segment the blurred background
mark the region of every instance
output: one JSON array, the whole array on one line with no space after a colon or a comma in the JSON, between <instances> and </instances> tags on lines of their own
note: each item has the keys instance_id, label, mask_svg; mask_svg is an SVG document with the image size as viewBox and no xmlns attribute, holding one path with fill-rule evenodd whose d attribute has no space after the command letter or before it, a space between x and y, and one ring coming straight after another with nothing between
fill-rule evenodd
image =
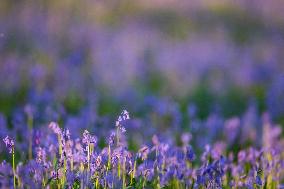
<instances>
[{"instance_id":1,"label":"blurred background","mask_svg":"<svg viewBox=\"0 0 284 189\"><path fill-rule=\"evenodd\" d=\"M62 126L81 130L88 128L98 135L106 136L122 109L128 109L132 118L127 129L136 140L144 143L146 137L158 132L165 136L175 136L178 144L182 132L189 132L194 136L192 140L198 147L212 141L227 140L231 131L242 130L231 144L250 143L261 146L263 141L256 137L261 135L263 122L269 120L280 124L284 124L284 0L240 0L236 1L216 0L177 1L171 0L129 0L113 1L91 0L53 0L45 1L29 0L25 1L1 0L0 10L0 136L4 136L7 132L21 140L21 134L25 129L29 118L34 119L34 128L46 128L49 121L58 121ZM278 138L282 129L275 131ZM42 135L34 131L33 136ZM137 133L140 129L145 134Z\"/></svg>"}]
</instances>

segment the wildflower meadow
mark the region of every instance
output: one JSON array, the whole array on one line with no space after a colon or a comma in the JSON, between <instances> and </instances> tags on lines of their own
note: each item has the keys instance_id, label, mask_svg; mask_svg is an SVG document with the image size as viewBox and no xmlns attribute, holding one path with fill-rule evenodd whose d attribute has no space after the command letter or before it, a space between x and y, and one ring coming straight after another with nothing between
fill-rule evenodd
<instances>
[{"instance_id":1,"label":"wildflower meadow","mask_svg":"<svg viewBox=\"0 0 284 189\"><path fill-rule=\"evenodd\" d=\"M282 0L195 1L125 0L111 1L90 0L26 1L0 0L0 189L206 189L284 189L284 19L283 4Z\"/></svg>"}]
</instances>

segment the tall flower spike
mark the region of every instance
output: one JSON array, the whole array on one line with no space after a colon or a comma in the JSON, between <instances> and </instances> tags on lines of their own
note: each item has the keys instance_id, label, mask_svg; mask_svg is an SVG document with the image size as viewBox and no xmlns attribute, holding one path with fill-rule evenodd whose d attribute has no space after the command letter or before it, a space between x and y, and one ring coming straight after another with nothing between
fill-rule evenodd
<instances>
[{"instance_id":1,"label":"tall flower spike","mask_svg":"<svg viewBox=\"0 0 284 189\"><path fill-rule=\"evenodd\" d=\"M82 143L83 142L85 144L90 144L91 143L96 144L97 140L97 138L96 137L91 135L89 132L90 131L84 130L83 135Z\"/></svg>"},{"instance_id":2,"label":"tall flower spike","mask_svg":"<svg viewBox=\"0 0 284 189\"><path fill-rule=\"evenodd\" d=\"M10 154L11 153L12 153L14 145L14 140L8 136L6 136L3 140L3 141L8 149Z\"/></svg>"},{"instance_id":3,"label":"tall flower spike","mask_svg":"<svg viewBox=\"0 0 284 189\"><path fill-rule=\"evenodd\" d=\"M111 147L114 143L115 139L115 132L112 131L110 134L110 135L108 139L108 143Z\"/></svg>"},{"instance_id":4,"label":"tall flower spike","mask_svg":"<svg viewBox=\"0 0 284 189\"><path fill-rule=\"evenodd\" d=\"M70 133L69 129L65 129L64 131L63 129L62 135L65 141L66 140L70 140Z\"/></svg>"},{"instance_id":5,"label":"tall flower spike","mask_svg":"<svg viewBox=\"0 0 284 189\"><path fill-rule=\"evenodd\" d=\"M195 160L195 154L191 146L187 146L185 150L185 156L186 160L192 161L191 162Z\"/></svg>"},{"instance_id":6,"label":"tall flower spike","mask_svg":"<svg viewBox=\"0 0 284 189\"><path fill-rule=\"evenodd\" d=\"M149 146L143 146L143 147L139 149L138 156L139 157L143 160L147 159L147 157L150 151L148 147Z\"/></svg>"},{"instance_id":7,"label":"tall flower spike","mask_svg":"<svg viewBox=\"0 0 284 189\"><path fill-rule=\"evenodd\" d=\"M36 161L39 163L45 163L46 161L46 153L45 149L44 149L40 147L38 147L36 151L37 156L36 157Z\"/></svg>"},{"instance_id":8,"label":"tall flower spike","mask_svg":"<svg viewBox=\"0 0 284 189\"><path fill-rule=\"evenodd\" d=\"M52 121L49 125L49 128L56 134L61 134L62 133L61 129L57 123L53 122Z\"/></svg>"},{"instance_id":9,"label":"tall flower spike","mask_svg":"<svg viewBox=\"0 0 284 189\"><path fill-rule=\"evenodd\" d=\"M122 126L122 122L126 120L129 120L130 119L129 112L125 110L124 109L118 118L116 122L116 127L118 127L121 132L123 133L127 130Z\"/></svg>"}]
</instances>

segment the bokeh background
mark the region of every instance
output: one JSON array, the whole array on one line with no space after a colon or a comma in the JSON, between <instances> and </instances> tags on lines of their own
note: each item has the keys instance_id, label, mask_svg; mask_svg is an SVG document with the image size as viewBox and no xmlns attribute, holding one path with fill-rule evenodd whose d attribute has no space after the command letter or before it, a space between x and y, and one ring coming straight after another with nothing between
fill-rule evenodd
<instances>
[{"instance_id":1,"label":"bokeh background","mask_svg":"<svg viewBox=\"0 0 284 189\"><path fill-rule=\"evenodd\" d=\"M155 133L179 143L183 132L190 132L192 143L196 148L203 148L206 143L231 140L228 149L241 148L247 145L263 146L263 123L271 122L284 124L284 0L240 0L236 1L216 0L177 1L171 0L129 0L113 1L91 0L53 0L45 1L29 0L25 1L1 0L0 7L0 134L2 139L8 133L19 141L24 141L29 118L33 119L34 126L37 130L33 132L34 138L43 135L50 121L57 121L64 127L71 128L71 133L77 137L86 128L97 135L107 136L121 110L127 108L132 118L127 128L131 148L136 149L136 144L143 144ZM282 126L271 127L272 137L284 138L280 134ZM19 148L26 149L28 145L23 142ZM2 143L0 152L5 149Z\"/></svg>"}]
</instances>

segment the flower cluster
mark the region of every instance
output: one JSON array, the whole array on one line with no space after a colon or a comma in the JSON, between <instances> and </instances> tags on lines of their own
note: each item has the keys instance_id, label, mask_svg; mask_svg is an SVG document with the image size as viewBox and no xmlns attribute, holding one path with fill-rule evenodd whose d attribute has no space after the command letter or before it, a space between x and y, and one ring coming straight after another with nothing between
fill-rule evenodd
<instances>
[{"instance_id":1,"label":"flower cluster","mask_svg":"<svg viewBox=\"0 0 284 189\"><path fill-rule=\"evenodd\" d=\"M7 136L3 139L3 143L4 142L6 146L9 151L9 153L12 153L14 149L14 140L8 136Z\"/></svg>"},{"instance_id":2,"label":"flower cluster","mask_svg":"<svg viewBox=\"0 0 284 189\"><path fill-rule=\"evenodd\" d=\"M42 144L35 149L36 155L35 160L30 160L25 164L19 163L14 171L17 182L14 182L18 188L24 188L28 186L33 186L38 189L44 185L50 188L62 188L60 187L74 188L78 187L85 188L149 188L153 187L166 188L222 188L226 187L237 188L250 188L267 186L269 188L274 186L281 187L282 176L284 168L283 150L280 148L282 144L278 143L272 148L263 148L259 150L251 147L240 151L235 156L233 152L228 153L227 157L221 143L216 143L214 146L206 145L203 153L199 155L194 152L193 148L189 143L189 139L192 137L190 133L185 133L182 138L182 146L178 146L163 139L155 134L152 138L152 142L147 144L143 144L137 152L129 150L127 146L123 146L118 143L114 143L115 134L112 131L108 141L108 146L99 147L97 144L98 138L92 135L86 129L83 133L81 139L76 139L72 138L68 129L61 130L57 123L53 122L49 126L52 131L58 135L59 140L51 141L49 145ZM9 186L9 181L10 177L3 173L0 182L3 186ZM8 136L3 140L8 148L14 148L14 141ZM129 119L128 112L124 111L119 118L119 124L124 121ZM12 168L3 162L0 167L0 172L5 169L13 173Z\"/></svg>"},{"instance_id":3,"label":"flower cluster","mask_svg":"<svg viewBox=\"0 0 284 189\"><path fill-rule=\"evenodd\" d=\"M95 136L90 135L89 131L85 130L83 133L83 137L82 142L85 144L92 144L90 143L95 144L96 144L97 140Z\"/></svg>"},{"instance_id":4,"label":"flower cluster","mask_svg":"<svg viewBox=\"0 0 284 189\"><path fill-rule=\"evenodd\" d=\"M124 126L122 124L123 122L129 119L130 119L128 111L125 110L124 109L118 118L115 124L118 129L119 127L119 129L122 133L126 132L126 130Z\"/></svg>"}]
</instances>

